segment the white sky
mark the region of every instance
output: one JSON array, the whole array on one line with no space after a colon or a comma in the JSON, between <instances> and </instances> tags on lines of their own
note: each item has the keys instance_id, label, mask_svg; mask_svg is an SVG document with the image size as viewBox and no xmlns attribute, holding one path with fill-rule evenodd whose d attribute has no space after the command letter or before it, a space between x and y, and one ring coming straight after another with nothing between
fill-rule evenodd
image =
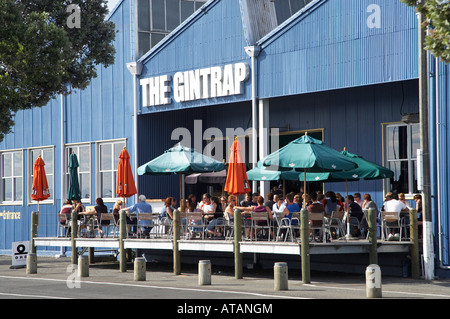
<instances>
[{"instance_id":1,"label":"white sky","mask_svg":"<svg viewBox=\"0 0 450 319\"><path fill-rule=\"evenodd\" d=\"M119 1L120 0L108 0L108 5L109 11L111 11Z\"/></svg>"}]
</instances>

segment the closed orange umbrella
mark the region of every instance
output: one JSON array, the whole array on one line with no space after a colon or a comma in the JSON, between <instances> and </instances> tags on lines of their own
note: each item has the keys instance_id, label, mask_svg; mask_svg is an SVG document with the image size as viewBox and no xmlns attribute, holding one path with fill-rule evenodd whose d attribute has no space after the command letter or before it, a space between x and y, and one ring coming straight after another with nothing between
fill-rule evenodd
<instances>
[{"instance_id":1,"label":"closed orange umbrella","mask_svg":"<svg viewBox=\"0 0 450 319\"><path fill-rule=\"evenodd\" d=\"M39 213L39 201L41 201L50 198L50 189L49 191L45 170L45 164L43 160L40 155L39 155L34 164L33 179L31 197L34 200L38 202L37 210Z\"/></svg>"},{"instance_id":2,"label":"closed orange umbrella","mask_svg":"<svg viewBox=\"0 0 450 319\"><path fill-rule=\"evenodd\" d=\"M136 195L137 191L130 164L130 157L125 147L124 147L120 154L119 158L120 158L118 166L118 173L116 191L118 197L127 198Z\"/></svg>"},{"instance_id":3,"label":"closed orange umbrella","mask_svg":"<svg viewBox=\"0 0 450 319\"><path fill-rule=\"evenodd\" d=\"M230 194L235 195L242 195L247 193L251 191L248 180L245 164L243 160L242 151L242 146L235 136L235 139L231 148L231 152L226 182L225 185L224 190Z\"/></svg>"}]
</instances>

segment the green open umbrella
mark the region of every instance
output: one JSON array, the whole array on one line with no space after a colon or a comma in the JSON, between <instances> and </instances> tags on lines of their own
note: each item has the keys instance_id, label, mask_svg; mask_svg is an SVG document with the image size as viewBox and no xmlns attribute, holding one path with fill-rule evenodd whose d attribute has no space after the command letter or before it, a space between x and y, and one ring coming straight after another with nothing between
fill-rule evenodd
<instances>
[{"instance_id":1,"label":"green open umbrella","mask_svg":"<svg viewBox=\"0 0 450 319\"><path fill-rule=\"evenodd\" d=\"M292 170L303 171L304 190L306 191L307 172L322 173L326 173L353 169L357 168L357 164L340 153L324 144L322 141L315 139L305 134L305 135L291 142L279 150L272 153L261 160L264 166L271 170L288 171Z\"/></svg>"},{"instance_id":2,"label":"green open umbrella","mask_svg":"<svg viewBox=\"0 0 450 319\"><path fill-rule=\"evenodd\" d=\"M331 174L333 178L338 179L349 179L347 180L356 179L363 179L370 180L379 179L390 178L394 176L394 172L391 170L382 166L367 160L360 156L347 151L346 149L340 153L345 156L357 164L359 166L355 169L349 170L348 171L334 172Z\"/></svg>"},{"instance_id":3,"label":"green open umbrella","mask_svg":"<svg viewBox=\"0 0 450 319\"><path fill-rule=\"evenodd\" d=\"M78 175L78 171L79 163L77 157L75 153L72 153L69 158L69 164L68 162L69 170L69 181L67 197L68 200L81 200L81 193L79 185Z\"/></svg>"},{"instance_id":4,"label":"green open umbrella","mask_svg":"<svg viewBox=\"0 0 450 319\"><path fill-rule=\"evenodd\" d=\"M224 170L225 168L223 163L202 154L191 148L185 147L179 144L167 150L161 155L138 168L138 175L163 175L178 174L180 177L180 197L181 195L181 175L186 174L208 172L215 172Z\"/></svg>"}]
</instances>

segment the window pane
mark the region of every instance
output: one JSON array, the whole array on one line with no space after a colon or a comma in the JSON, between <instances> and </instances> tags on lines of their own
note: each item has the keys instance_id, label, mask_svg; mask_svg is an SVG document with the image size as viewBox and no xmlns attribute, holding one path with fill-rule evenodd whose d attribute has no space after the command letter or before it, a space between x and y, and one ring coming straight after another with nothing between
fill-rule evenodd
<instances>
[{"instance_id":1,"label":"window pane","mask_svg":"<svg viewBox=\"0 0 450 319\"><path fill-rule=\"evenodd\" d=\"M157 33L151 33L151 46L153 47L161 41L165 36L165 34Z\"/></svg>"},{"instance_id":2,"label":"window pane","mask_svg":"<svg viewBox=\"0 0 450 319\"><path fill-rule=\"evenodd\" d=\"M290 17L291 14L289 5L289 1L283 0L275 0L275 8L277 19L278 25L279 25L283 22Z\"/></svg>"},{"instance_id":3,"label":"window pane","mask_svg":"<svg viewBox=\"0 0 450 319\"><path fill-rule=\"evenodd\" d=\"M393 126L387 128L386 142L387 150L387 160L403 159L408 159L407 148L407 126Z\"/></svg>"},{"instance_id":4,"label":"window pane","mask_svg":"<svg viewBox=\"0 0 450 319\"><path fill-rule=\"evenodd\" d=\"M145 32L139 32L138 36L139 46L139 56L141 56L145 54L146 52L150 50L150 34Z\"/></svg>"},{"instance_id":5,"label":"window pane","mask_svg":"<svg viewBox=\"0 0 450 319\"><path fill-rule=\"evenodd\" d=\"M111 198L113 197L112 188L112 173L110 172L100 173L101 191L101 197L104 198Z\"/></svg>"},{"instance_id":6,"label":"window pane","mask_svg":"<svg viewBox=\"0 0 450 319\"><path fill-rule=\"evenodd\" d=\"M202 6L205 4L206 0L197 0L195 3L195 10L197 10Z\"/></svg>"},{"instance_id":7,"label":"window pane","mask_svg":"<svg viewBox=\"0 0 450 319\"><path fill-rule=\"evenodd\" d=\"M23 165L22 156L22 152L15 152L13 156L14 160L14 176L22 176L22 163Z\"/></svg>"},{"instance_id":8,"label":"window pane","mask_svg":"<svg viewBox=\"0 0 450 319\"><path fill-rule=\"evenodd\" d=\"M43 159L45 164L45 168L46 174L53 174L53 151L50 149L46 149L44 150L43 151Z\"/></svg>"},{"instance_id":9,"label":"window pane","mask_svg":"<svg viewBox=\"0 0 450 319\"><path fill-rule=\"evenodd\" d=\"M166 30L165 25L165 9L164 0L152 0L152 5L151 9L152 13L152 30L161 30L165 31Z\"/></svg>"},{"instance_id":10,"label":"window pane","mask_svg":"<svg viewBox=\"0 0 450 319\"><path fill-rule=\"evenodd\" d=\"M90 178L90 174L80 174L79 177L79 181L81 193L82 198L85 199L90 199L90 182L91 182Z\"/></svg>"},{"instance_id":11,"label":"window pane","mask_svg":"<svg viewBox=\"0 0 450 319\"><path fill-rule=\"evenodd\" d=\"M412 193L419 193L417 185L417 162L415 159L413 162L413 189Z\"/></svg>"},{"instance_id":12,"label":"window pane","mask_svg":"<svg viewBox=\"0 0 450 319\"><path fill-rule=\"evenodd\" d=\"M125 146L125 143L118 143L114 144L114 164L113 169L116 170L118 169L118 164L120 159L119 157L121 152Z\"/></svg>"},{"instance_id":13,"label":"window pane","mask_svg":"<svg viewBox=\"0 0 450 319\"><path fill-rule=\"evenodd\" d=\"M2 154L2 160L3 166L2 173L2 177L11 177L12 175L12 154L10 153L5 153L7 154Z\"/></svg>"},{"instance_id":14,"label":"window pane","mask_svg":"<svg viewBox=\"0 0 450 319\"><path fill-rule=\"evenodd\" d=\"M411 158L414 158L414 160L417 156L417 149L420 149L420 128L419 124L413 124L415 125L411 125Z\"/></svg>"},{"instance_id":15,"label":"window pane","mask_svg":"<svg viewBox=\"0 0 450 319\"><path fill-rule=\"evenodd\" d=\"M391 192L397 193L409 193L408 184L408 162L406 161L397 161L393 162L389 162L389 169L390 169L394 172L394 176L390 181L391 185L390 190L391 188Z\"/></svg>"},{"instance_id":16,"label":"window pane","mask_svg":"<svg viewBox=\"0 0 450 319\"><path fill-rule=\"evenodd\" d=\"M53 183L53 177L47 175L47 180L48 186L50 193L50 198L49 196L48 200L53 200L53 192L54 188Z\"/></svg>"},{"instance_id":17,"label":"window pane","mask_svg":"<svg viewBox=\"0 0 450 319\"><path fill-rule=\"evenodd\" d=\"M173 31L180 23L180 8L179 1L177 0L167 0L167 30L169 31Z\"/></svg>"},{"instance_id":18,"label":"window pane","mask_svg":"<svg viewBox=\"0 0 450 319\"><path fill-rule=\"evenodd\" d=\"M11 201L13 200L12 195L12 179L8 178L9 179L3 179L3 201Z\"/></svg>"},{"instance_id":19,"label":"window pane","mask_svg":"<svg viewBox=\"0 0 450 319\"><path fill-rule=\"evenodd\" d=\"M112 168L112 157L111 159L112 153L112 145L110 144L104 144L100 145L100 170L111 170Z\"/></svg>"},{"instance_id":20,"label":"window pane","mask_svg":"<svg viewBox=\"0 0 450 319\"><path fill-rule=\"evenodd\" d=\"M79 149L78 159L79 163L79 172L90 172L90 167L91 159L89 149L90 151L90 146L80 146Z\"/></svg>"},{"instance_id":21,"label":"window pane","mask_svg":"<svg viewBox=\"0 0 450 319\"><path fill-rule=\"evenodd\" d=\"M22 177L18 177L20 178L15 178L14 181L15 196L14 200L17 201L21 201L23 200L22 191Z\"/></svg>"},{"instance_id":22,"label":"window pane","mask_svg":"<svg viewBox=\"0 0 450 319\"><path fill-rule=\"evenodd\" d=\"M138 11L137 9L138 15L138 31L150 31L150 8L149 4L150 4L149 0L138 0Z\"/></svg>"},{"instance_id":23,"label":"window pane","mask_svg":"<svg viewBox=\"0 0 450 319\"><path fill-rule=\"evenodd\" d=\"M182 0L181 3L181 21L183 21L187 19L194 11L194 2L192 1L188 1Z\"/></svg>"}]
</instances>

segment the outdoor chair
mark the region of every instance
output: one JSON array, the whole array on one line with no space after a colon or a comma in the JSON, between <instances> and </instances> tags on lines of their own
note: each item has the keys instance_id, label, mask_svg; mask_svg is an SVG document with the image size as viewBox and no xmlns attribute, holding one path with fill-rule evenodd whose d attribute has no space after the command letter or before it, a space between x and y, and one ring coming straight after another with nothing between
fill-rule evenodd
<instances>
[{"instance_id":1,"label":"outdoor chair","mask_svg":"<svg viewBox=\"0 0 450 319\"><path fill-rule=\"evenodd\" d=\"M253 237L253 234L256 241L258 237L258 230L268 231L268 239L270 242L272 228L270 224L269 217L267 212L252 212L251 215L251 233Z\"/></svg>"},{"instance_id":2,"label":"outdoor chair","mask_svg":"<svg viewBox=\"0 0 450 319\"><path fill-rule=\"evenodd\" d=\"M58 226L58 234L60 234L60 237L68 237L69 233L70 226L70 222L67 214L58 214L59 221Z\"/></svg>"},{"instance_id":3,"label":"outdoor chair","mask_svg":"<svg viewBox=\"0 0 450 319\"><path fill-rule=\"evenodd\" d=\"M319 241L320 237L322 237L322 242L326 244L326 238L327 230L326 223L324 217L324 212L316 213L317 212L313 213L309 212L309 221L311 233L310 237L310 241L315 240L315 241ZM317 236L314 234L318 233L318 235Z\"/></svg>"},{"instance_id":4,"label":"outdoor chair","mask_svg":"<svg viewBox=\"0 0 450 319\"><path fill-rule=\"evenodd\" d=\"M150 236L150 234L149 233L144 236L144 232L142 230L143 227L153 227L153 218L152 213L138 213L137 216L137 237L140 238L148 236Z\"/></svg>"},{"instance_id":5,"label":"outdoor chair","mask_svg":"<svg viewBox=\"0 0 450 319\"><path fill-rule=\"evenodd\" d=\"M405 219L404 219L400 217L400 213L396 212L388 212L382 211L381 214L382 225L383 231L383 239L388 239L388 232L393 229L399 229L399 241L401 241L403 236L402 232L403 228L407 228L406 227Z\"/></svg>"},{"instance_id":6,"label":"outdoor chair","mask_svg":"<svg viewBox=\"0 0 450 319\"><path fill-rule=\"evenodd\" d=\"M292 242L293 242L296 236L296 232L300 230L300 225L299 212L294 212L291 219L287 217L281 217L286 215L282 214L284 213L278 214L277 215L277 219L278 227L276 239L278 241L282 236L284 241L286 241L289 236Z\"/></svg>"},{"instance_id":7,"label":"outdoor chair","mask_svg":"<svg viewBox=\"0 0 450 319\"><path fill-rule=\"evenodd\" d=\"M204 239L205 234L205 230L206 224L205 224L202 212L188 212L186 218L186 223L189 234L189 238L195 238L199 234L201 239Z\"/></svg>"},{"instance_id":8,"label":"outdoor chair","mask_svg":"<svg viewBox=\"0 0 450 319\"><path fill-rule=\"evenodd\" d=\"M330 218L329 223L329 228L330 234L332 238L333 228L337 238L337 236L341 237L345 236L345 225L343 220L345 213L344 211L333 211Z\"/></svg>"},{"instance_id":9,"label":"outdoor chair","mask_svg":"<svg viewBox=\"0 0 450 319\"><path fill-rule=\"evenodd\" d=\"M118 227L114 218L114 215L109 213L102 213L100 217L100 225L103 229L104 227L106 228L106 232L103 233L106 235L107 238L109 235L111 227L113 230L113 237L115 238L117 233ZM107 224L103 224L103 221L109 221L109 223Z\"/></svg>"}]
</instances>

